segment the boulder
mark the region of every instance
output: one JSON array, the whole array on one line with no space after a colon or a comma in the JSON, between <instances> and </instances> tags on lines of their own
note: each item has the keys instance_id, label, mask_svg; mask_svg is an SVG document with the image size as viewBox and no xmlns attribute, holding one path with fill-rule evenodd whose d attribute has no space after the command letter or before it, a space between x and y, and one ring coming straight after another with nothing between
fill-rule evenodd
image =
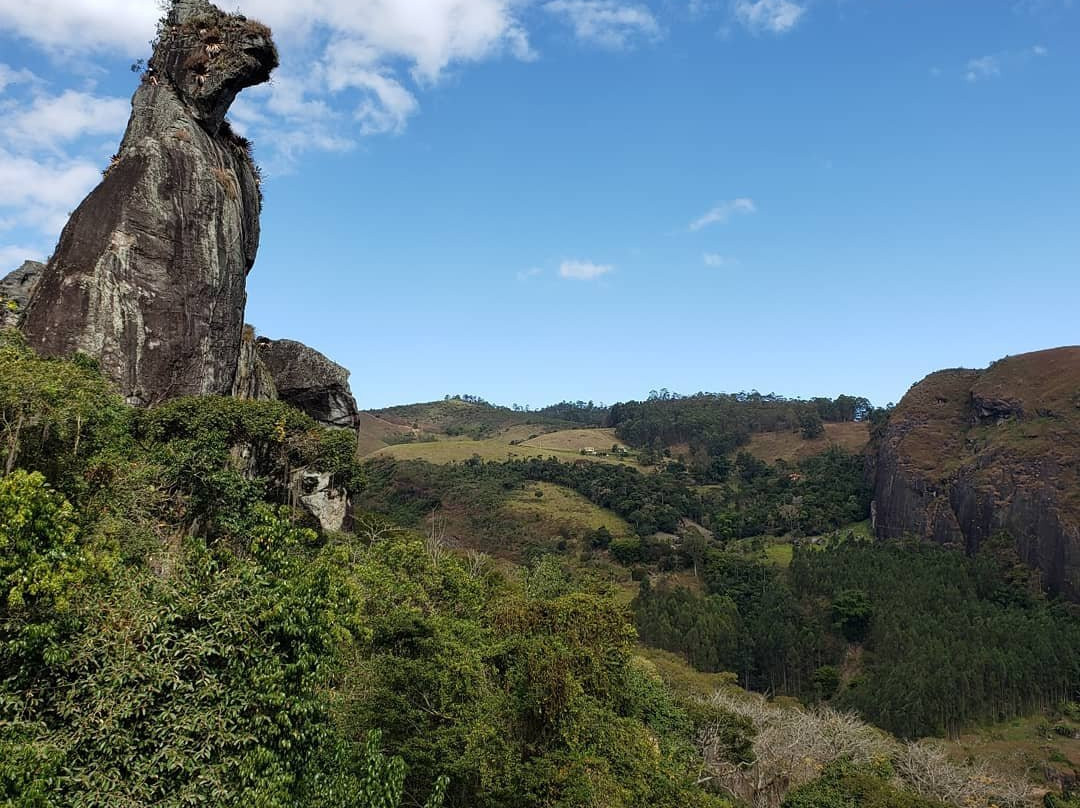
<instances>
[{"instance_id":1,"label":"boulder","mask_svg":"<svg viewBox=\"0 0 1080 808\"><path fill-rule=\"evenodd\" d=\"M321 353L297 341L258 338L258 357L271 376L279 398L295 406L326 426L355 429L358 422L358 409L349 386L349 371L331 360Z\"/></svg>"},{"instance_id":2,"label":"boulder","mask_svg":"<svg viewBox=\"0 0 1080 808\"><path fill-rule=\"evenodd\" d=\"M124 138L103 179L73 213L29 303L22 325L30 345L43 355L56 356L81 352L95 358L129 403L146 406L174 396L202 394L229 395L235 387L243 333L247 275L254 262L259 241L260 181L247 141L233 133L224 116L241 89L266 82L279 61L268 28L239 15L224 13L205 0L173 0L132 103L132 112Z\"/></svg>"},{"instance_id":3,"label":"boulder","mask_svg":"<svg viewBox=\"0 0 1080 808\"><path fill-rule=\"evenodd\" d=\"M45 265L35 261L27 260L17 269L12 271L0 281L0 328L14 327L18 325L29 300L40 279Z\"/></svg>"},{"instance_id":4,"label":"boulder","mask_svg":"<svg viewBox=\"0 0 1080 808\"><path fill-rule=\"evenodd\" d=\"M324 531L341 531L345 525L349 510L349 497L346 491L333 485L332 474L310 470L299 470L293 473L290 487L292 496L319 524Z\"/></svg>"}]
</instances>

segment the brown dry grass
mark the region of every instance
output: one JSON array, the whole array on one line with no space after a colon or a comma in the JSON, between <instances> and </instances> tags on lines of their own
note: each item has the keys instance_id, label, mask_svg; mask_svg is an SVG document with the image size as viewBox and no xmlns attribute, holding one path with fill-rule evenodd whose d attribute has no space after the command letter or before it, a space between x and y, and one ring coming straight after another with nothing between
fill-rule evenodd
<instances>
[{"instance_id":1,"label":"brown dry grass","mask_svg":"<svg viewBox=\"0 0 1080 808\"><path fill-rule=\"evenodd\" d=\"M770 432L754 434L746 448L748 452L764 462L773 463L778 459L793 463L824 451L832 446L836 446L852 452L859 452L865 447L869 439L869 424L865 422L825 423L825 434L817 439L806 440L797 432Z\"/></svg>"},{"instance_id":2,"label":"brown dry grass","mask_svg":"<svg viewBox=\"0 0 1080 808\"><path fill-rule=\"evenodd\" d=\"M226 194L231 200L235 201L239 199L239 189L238 184L234 176L229 172L219 167L213 167L212 172L219 183L224 189Z\"/></svg>"},{"instance_id":3,"label":"brown dry grass","mask_svg":"<svg viewBox=\"0 0 1080 808\"><path fill-rule=\"evenodd\" d=\"M597 428L573 429L556 431L541 435L536 438L525 441L520 445L546 449L550 449L562 451L579 451L590 447L599 452L610 452L612 445L625 446L623 442L617 438L613 429Z\"/></svg>"}]
</instances>

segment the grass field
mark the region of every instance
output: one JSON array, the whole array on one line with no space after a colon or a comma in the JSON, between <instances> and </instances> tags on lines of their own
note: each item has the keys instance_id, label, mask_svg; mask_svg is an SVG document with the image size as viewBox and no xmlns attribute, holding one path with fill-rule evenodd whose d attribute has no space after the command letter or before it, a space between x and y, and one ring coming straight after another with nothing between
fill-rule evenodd
<instances>
[{"instance_id":1,"label":"grass field","mask_svg":"<svg viewBox=\"0 0 1080 808\"><path fill-rule=\"evenodd\" d=\"M524 430L520 427L514 427L499 436L479 440L445 437L432 441L421 441L387 446L383 444L368 453L368 457L380 455L390 456L400 460L418 459L437 464L465 461L476 455L485 460L503 461L513 459L554 457L567 462L585 460L632 465L637 465L633 460L610 455L603 457L581 454L579 449L563 449L549 445L549 439L555 438L554 444L570 445L581 438L557 438L565 432L579 433L591 430L569 430L545 434L542 440L529 441L515 445L510 442L521 438L514 436ZM605 448L610 449L611 441Z\"/></svg>"},{"instance_id":2,"label":"grass field","mask_svg":"<svg viewBox=\"0 0 1080 808\"><path fill-rule=\"evenodd\" d=\"M401 436L410 434L414 431L409 427L389 422L367 412L360 412L359 417L359 431L358 446L361 456L371 454Z\"/></svg>"},{"instance_id":3,"label":"grass field","mask_svg":"<svg viewBox=\"0 0 1080 808\"><path fill-rule=\"evenodd\" d=\"M807 441L797 432L770 432L754 434L745 450L762 461L772 464L778 459L794 462L822 452L834 445L856 453L864 448L869 438L869 426L866 422L824 423L825 433L822 437Z\"/></svg>"},{"instance_id":4,"label":"grass field","mask_svg":"<svg viewBox=\"0 0 1080 808\"><path fill-rule=\"evenodd\" d=\"M583 532L605 527L616 537L632 535L631 527L621 518L612 512L593 504L576 492L558 485L542 482L529 482L522 491L515 493L505 507L518 515L548 520L565 522Z\"/></svg>"},{"instance_id":5,"label":"grass field","mask_svg":"<svg viewBox=\"0 0 1080 808\"><path fill-rule=\"evenodd\" d=\"M625 446L623 442L617 438L613 429L597 428L590 429L569 429L548 433L524 442L522 445L540 448L579 452L584 449L591 448L603 452L610 452L612 445Z\"/></svg>"},{"instance_id":6,"label":"grass field","mask_svg":"<svg viewBox=\"0 0 1080 808\"><path fill-rule=\"evenodd\" d=\"M1067 727L1075 734L1080 732L1080 724L1055 715L1039 714L992 725L969 732L946 744L949 755L960 762L971 758L986 762L992 769L1059 788L1058 777L1071 778L1080 768L1080 739L1062 736L1053 730L1055 726Z\"/></svg>"}]
</instances>

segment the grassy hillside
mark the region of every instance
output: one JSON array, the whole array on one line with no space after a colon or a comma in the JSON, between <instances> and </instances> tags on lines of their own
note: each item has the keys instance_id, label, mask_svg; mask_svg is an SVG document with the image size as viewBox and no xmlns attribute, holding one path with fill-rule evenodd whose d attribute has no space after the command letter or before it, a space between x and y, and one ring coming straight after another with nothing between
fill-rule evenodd
<instances>
[{"instance_id":1,"label":"grassy hillside","mask_svg":"<svg viewBox=\"0 0 1080 808\"><path fill-rule=\"evenodd\" d=\"M864 449L869 439L870 434L869 423L865 421L823 423L824 434L816 438L806 439L798 431L784 430L754 433L745 447L746 451L766 463L773 463L779 459L792 464L825 451L834 445L848 451L858 453Z\"/></svg>"},{"instance_id":2,"label":"grassy hillside","mask_svg":"<svg viewBox=\"0 0 1080 808\"><path fill-rule=\"evenodd\" d=\"M449 398L444 400L396 406L371 411L371 415L390 423L415 429L422 433L449 435L468 435L474 437L491 437L514 426L531 425L538 427L533 432L538 432L575 426L569 422L535 413L517 411L478 400L467 400L459 398Z\"/></svg>"}]
</instances>

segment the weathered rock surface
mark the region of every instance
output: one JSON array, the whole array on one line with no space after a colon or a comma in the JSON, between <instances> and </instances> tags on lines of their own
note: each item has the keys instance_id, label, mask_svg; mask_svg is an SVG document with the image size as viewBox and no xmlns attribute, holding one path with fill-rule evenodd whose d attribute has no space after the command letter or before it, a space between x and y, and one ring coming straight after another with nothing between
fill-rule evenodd
<instances>
[{"instance_id":1,"label":"weathered rock surface","mask_svg":"<svg viewBox=\"0 0 1080 808\"><path fill-rule=\"evenodd\" d=\"M130 403L148 404L185 394L230 394L236 386L246 302L245 279L254 262L259 239L260 189L248 142L234 135L223 118L240 90L267 81L278 60L268 29L239 15L226 15L205 0L174 0L140 85L133 96L131 119L119 150L101 183L74 212L29 304L22 325L31 346L44 355L65 355L79 351L94 357Z\"/></svg>"},{"instance_id":2,"label":"weathered rock surface","mask_svg":"<svg viewBox=\"0 0 1080 808\"><path fill-rule=\"evenodd\" d=\"M297 341L259 338L258 343L258 357L271 375L278 397L308 414L316 420L328 426L356 429L358 420L358 410L349 386L349 371L319 352Z\"/></svg>"},{"instance_id":3,"label":"weathered rock surface","mask_svg":"<svg viewBox=\"0 0 1080 808\"><path fill-rule=\"evenodd\" d=\"M0 328L14 327L18 325L29 300L40 279L45 267L40 262L27 260L17 269L11 272L0 281Z\"/></svg>"},{"instance_id":4,"label":"weathered rock surface","mask_svg":"<svg viewBox=\"0 0 1080 808\"><path fill-rule=\"evenodd\" d=\"M341 531L345 525L349 509L348 491L333 486L332 476L328 473L308 470L301 470L293 473L290 487L292 495L298 500L300 505L317 521L322 529L328 531Z\"/></svg>"},{"instance_id":5,"label":"weathered rock surface","mask_svg":"<svg viewBox=\"0 0 1080 808\"><path fill-rule=\"evenodd\" d=\"M977 551L981 543L1000 530L1008 531L1022 560L1040 571L1046 589L1080 601L1080 347L1067 347L1004 358L985 370L948 370L935 373L913 386L891 415L889 423L873 448L872 467L875 482L874 529L880 539L911 534Z\"/></svg>"},{"instance_id":6,"label":"weathered rock surface","mask_svg":"<svg viewBox=\"0 0 1080 808\"><path fill-rule=\"evenodd\" d=\"M273 378L259 356L259 351L254 328L249 325L245 325L242 336L238 366L232 393L234 397L247 400L276 400L278 396Z\"/></svg>"}]
</instances>

